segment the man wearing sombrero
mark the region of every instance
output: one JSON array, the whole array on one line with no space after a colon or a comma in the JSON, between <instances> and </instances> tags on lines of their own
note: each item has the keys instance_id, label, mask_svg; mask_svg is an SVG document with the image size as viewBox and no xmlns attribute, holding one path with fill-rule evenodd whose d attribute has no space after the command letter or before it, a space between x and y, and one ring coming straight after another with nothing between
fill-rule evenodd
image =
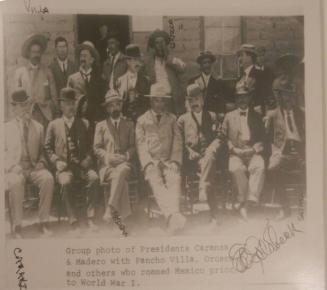
<instances>
[{"instance_id":1,"label":"man wearing sombrero","mask_svg":"<svg viewBox=\"0 0 327 290\"><path fill-rule=\"evenodd\" d=\"M217 58L214 55L211 51L202 51L199 55L196 60L200 67L200 74L191 80L190 83L194 83L198 85L201 89L203 93L204 103L204 109L220 114L225 114L225 104L227 100L228 94L229 94L222 81L217 76L213 74L212 67Z\"/></svg>"},{"instance_id":2,"label":"man wearing sombrero","mask_svg":"<svg viewBox=\"0 0 327 290\"><path fill-rule=\"evenodd\" d=\"M26 39L22 47L22 55L27 61L26 65L18 68L15 73L13 87L16 88L23 88L33 101L32 112L33 119L37 120L40 123L46 128L49 122L57 115L59 111L57 99L57 92L53 76L50 70L40 62L47 47L48 40L44 34L33 34Z\"/></svg>"},{"instance_id":3,"label":"man wearing sombrero","mask_svg":"<svg viewBox=\"0 0 327 290\"><path fill-rule=\"evenodd\" d=\"M185 91L182 87L180 77L185 69L185 63L180 59L172 55L169 50L170 37L167 32L160 30L156 30L149 36L148 45L148 50L149 54L145 61L145 70L147 75L150 79L150 84L161 83L168 89L172 97L170 110L178 115L185 112Z\"/></svg>"},{"instance_id":4,"label":"man wearing sombrero","mask_svg":"<svg viewBox=\"0 0 327 290\"><path fill-rule=\"evenodd\" d=\"M102 104L105 92L105 84L101 76L99 65L99 55L92 42L88 41L85 41L76 48L76 57L79 62L79 71L69 76L67 83L67 86L73 88L76 93L76 97L77 115L87 119L91 124L92 127L95 122L104 119L104 112L101 104Z\"/></svg>"},{"instance_id":5,"label":"man wearing sombrero","mask_svg":"<svg viewBox=\"0 0 327 290\"><path fill-rule=\"evenodd\" d=\"M125 56L128 67L128 69L125 74L118 78L117 83L117 88L123 100L123 115L131 119L136 122L137 118L143 114L148 108L149 100L143 95L149 94L150 84L148 79L141 70L143 63L141 59L141 54L140 49L137 45L133 44L129 44L125 50Z\"/></svg>"},{"instance_id":6,"label":"man wearing sombrero","mask_svg":"<svg viewBox=\"0 0 327 290\"><path fill-rule=\"evenodd\" d=\"M250 106L252 96L248 87L239 85L238 84L236 94L236 109L226 114L224 120L222 127L224 135L227 137L230 155L229 160L229 171L230 171L237 189L237 199L236 208L240 210L240 214L244 220L247 220L249 206L258 203L263 186L265 174L265 166L263 156L262 156L264 148L263 144L265 133L264 127L261 116Z\"/></svg>"},{"instance_id":7,"label":"man wearing sombrero","mask_svg":"<svg viewBox=\"0 0 327 290\"><path fill-rule=\"evenodd\" d=\"M279 220L289 216L291 213L289 198L286 191L283 188L284 183L288 181L285 178L285 171L290 170L302 170L304 176L298 178L305 178L305 115L304 111L300 109L296 103L297 93L292 83L283 82L278 85L275 89L278 95L277 102L277 108L267 112L266 121L266 127L270 138L271 150L271 155L269 160L268 171L269 177L272 184L275 189L277 201L281 204L281 208L276 218Z\"/></svg>"},{"instance_id":8,"label":"man wearing sombrero","mask_svg":"<svg viewBox=\"0 0 327 290\"><path fill-rule=\"evenodd\" d=\"M180 212L179 202L181 194L181 183L182 147L182 137L177 124L176 117L167 111L167 102L170 97L167 88L160 83L156 83L151 86L150 95L150 100L151 108L137 120L136 131L136 144L140 163L146 180L149 184L159 207L166 219L168 226L168 231L172 233L183 228L185 223L185 218Z\"/></svg>"},{"instance_id":9,"label":"man wearing sombrero","mask_svg":"<svg viewBox=\"0 0 327 290\"><path fill-rule=\"evenodd\" d=\"M131 214L131 208L129 199L128 184L128 178L133 168L132 164L135 156L135 131L133 122L122 116L122 110L123 100L117 91L109 90L106 95L104 104L107 114L107 118L97 124L95 134L93 148L98 161L99 169L99 174L101 182L105 182L110 184L110 191L105 193L106 200L105 209L104 220L117 222L117 218L123 219Z\"/></svg>"}]
</instances>

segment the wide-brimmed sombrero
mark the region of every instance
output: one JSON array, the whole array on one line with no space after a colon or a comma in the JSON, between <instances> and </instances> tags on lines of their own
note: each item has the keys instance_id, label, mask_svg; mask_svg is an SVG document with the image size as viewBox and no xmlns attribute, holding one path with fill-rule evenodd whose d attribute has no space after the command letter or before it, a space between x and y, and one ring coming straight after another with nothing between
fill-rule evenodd
<instances>
[{"instance_id":1,"label":"wide-brimmed sombrero","mask_svg":"<svg viewBox=\"0 0 327 290\"><path fill-rule=\"evenodd\" d=\"M46 50L48 41L48 39L45 35L41 34L31 34L33 35L29 35L23 44L22 49L22 56L25 58L29 58L29 52L31 45L36 44L40 45L41 49L41 53L42 53Z\"/></svg>"}]
</instances>

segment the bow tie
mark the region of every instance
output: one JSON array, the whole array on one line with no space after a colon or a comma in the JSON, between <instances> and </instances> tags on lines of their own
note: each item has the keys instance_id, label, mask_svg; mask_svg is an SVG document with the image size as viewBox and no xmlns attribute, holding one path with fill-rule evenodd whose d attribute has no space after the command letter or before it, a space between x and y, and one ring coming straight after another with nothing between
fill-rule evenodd
<instances>
[{"instance_id":1,"label":"bow tie","mask_svg":"<svg viewBox=\"0 0 327 290\"><path fill-rule=\"evenodd\" d=\"M242 112L241 110L240 115L241 116L246 116L247 114L247 112L246 111Z\"/></svg>"}]
</instances>

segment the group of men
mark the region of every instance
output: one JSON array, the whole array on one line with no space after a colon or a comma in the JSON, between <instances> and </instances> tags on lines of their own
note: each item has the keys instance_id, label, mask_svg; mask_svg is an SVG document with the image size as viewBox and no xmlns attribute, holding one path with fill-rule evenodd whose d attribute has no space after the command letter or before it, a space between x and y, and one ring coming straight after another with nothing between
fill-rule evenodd
<instances>
[{"instance_id":1,"label":"group of men","mask_svg":"<svg viewBox=\"0 0 327 290\"><path fill-rule=\"evenodd\" d=\"M5 158L5 173L15 236L21 237L22 229L24 193L26 184L31 183L39 187L39 207L40 229L43 235L50 235L49 216L56 183L62 197L72 230L78 230L83 224L97 231L96 219L99 214L99 202L104 201L104 211L100 216L107 222L114 222L121 227L125 218L131 214L128 181L131 174L141 172L167 222L167 230L173 233L183 228L186 221L180 206L183 179L182 175L194 170L199 177L199 200L207 200L212 224L217 224L216 171L225 162L237 189L237 198L233 205L245 221L248 217L248 210L252 203L258 203L267 171L278 181L280 168L292 166L303 166L305 137L304 132L304 111L298 104L298 91L288 67L297 65L294 55L284 56L284 69L277 79L273 73L262 61L265 50L249 44L242 45L238 53L242 64L242 73L236 84L232 99L223 81L214 74L212 67L217 58L209 51L201 52L197 59L201 74L189 80L188 86L184 87L180 77L187 68L185 62L169 53L169 34L158 29L149 36L147 57L143 57L137 44L129 44L121 53L118 35L107 33L105 51L100 54L92 42L86 40L75 49L78 66L68 58L68 41L61 36L55 39L56 55L52 63L47 67L40 63L47 46L47 39L41 34L31 35L22 46L22 55L27 61L26 65L16 70L11 98L14 118L6 123ZM287 197L280 192L282 207L278 218L282 218L291 213ZM101 184L110 184L105 187L104 199Z\"/></svg>"}]
</instances>

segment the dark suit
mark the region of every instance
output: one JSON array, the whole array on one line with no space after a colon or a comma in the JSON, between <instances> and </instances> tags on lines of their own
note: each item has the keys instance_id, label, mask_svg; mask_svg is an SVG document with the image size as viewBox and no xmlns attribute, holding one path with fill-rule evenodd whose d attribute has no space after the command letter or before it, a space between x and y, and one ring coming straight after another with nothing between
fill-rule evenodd
<instances>
[{"instance_id":1,"label":"dark suit","mask_svg":"<svg viewBox=\"0 0 327 290\"><path fill-rule=\"evenodd\" d=\"M272 100L273 95L272 92L272 84L274 80L275 76L273 71L270 67L264 66L263 65L263 70L258 68L255 68L260 72L257 77L257 86L258 86L257 90L257 94L258 96L256 102L260 104L260 96L264 99L263 101L265 106L269 105L268 106L268 107L273 105Z\"/></svg>"},{"instance_id":2,"label":"dark suit","mask_svg":"<svg viewBox=\"0 0 327 290\"><path fill-rule=\"evenodd\" d=\"M189 83L194 83L198 84L203 91L204 99L204 110L209 110L216 113L225 113L225 105L227 100L229 99L230 93L225 85L222 80L217 78L212 75L210 77L207 86L204 78L202 74L192 79L191 79Z\"/></svg>"},{"instance_id":3,"label":"dark suit","mask_svg":"<svg viewBox=\"0 0 327 290\"><path fill-rule=\"evenodd\" d=\"M149 98L144 96L149 94L150 88L150 83L148 79L144 75L141 71L137 73L137 78L135 84L131 83L129 76L131 74L127 71L125 74L118 78L117 83L117 88L124 101L123 106L123 115L131 119L136 122L137 118L142 115L148 110L149 106ZM132 92L130 91L133 91L135 97L131 96ZM131 99L134 98L134 100Z\"/></svg>"},{"instance_id":4,"label":"dark suit","mask_svg":"<svg viewBox=\"0 0 327 290\"><path fill-rule=\"evenodd\" d=\"M96 173L92 168L92 137L89 128L89 121L76 117L70 129L65 123L64 118L59 118L49 123L45 141L45 151L50 161L56 169L57 160L63 161L67 163L67 167L64 171L56 173L58 182L62 187L67 212L71 223L84 216L84 206L87 201L87 213L88 217L93 217L95 213L95 207L97 199L98 189L98 177ZM74 149L71 148L70 143L73 142ZM78 204L80 208L76 208ZM83 161L83 166L81 165ZM86 187L86 192L84 191Z\"/></svg>"},{"instance_id":5,"label":"dark suit","mask_svg":"<svg viewBox=\"0 0 327 290\"><path fill-rule=\"evenodd\" d=\"M77 68L74 62L69 59L67 61L67 67L65 73L63 72L58 60L58 58L54 58L53 62L49 65L49 68L53 74L56 87L58 94L60 94L61 89L67 86L67 83L68 77L77 71Z\"/></svg>"},{"instance_id":6,"label":"dark suit","mask_svg":"<svg viewBox=\"0 0 327 290\"><path fill-rule=\"evenodd\" d=\"M114 87L111 89L117 89L116 85L117 83L117 79L124 74L127 70L127 65L126 60L123 54L121 52L114 64L109 56L107 59L103 64L103 68L102 75L106 83L106 89L110 89L110 84L111 82ZM113 80L111 80L111 76L113 76Z\"/></svg>"}]
</instances>

